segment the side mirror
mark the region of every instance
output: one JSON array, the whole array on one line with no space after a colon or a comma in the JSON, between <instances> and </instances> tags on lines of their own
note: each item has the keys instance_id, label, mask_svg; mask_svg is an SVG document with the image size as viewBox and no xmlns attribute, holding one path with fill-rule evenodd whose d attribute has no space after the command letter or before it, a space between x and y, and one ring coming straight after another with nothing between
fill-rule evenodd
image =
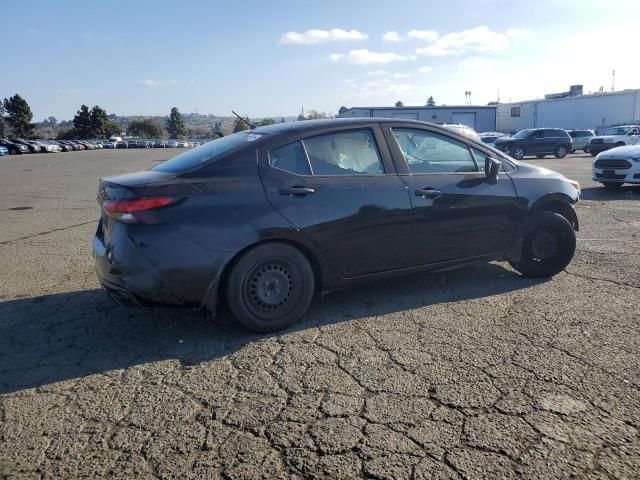
<instances>
[{"instance_id":1,"label":"side mirror","mask_svg":"<svg viewBox=\"0 0 640 480\"><path fill-rule=\"evenodd\" d=\"M487 179L488 183L494 184L497 183L498 177L499 172L502 164L499 160L490 157L486 157L485 162L485 175Z\"/></svg>"}]
</instances>

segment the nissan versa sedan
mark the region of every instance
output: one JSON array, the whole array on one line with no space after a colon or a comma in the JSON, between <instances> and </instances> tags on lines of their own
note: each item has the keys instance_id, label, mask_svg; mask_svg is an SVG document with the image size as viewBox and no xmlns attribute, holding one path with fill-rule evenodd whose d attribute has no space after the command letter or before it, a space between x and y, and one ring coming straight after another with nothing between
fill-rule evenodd
<instances>
[{"instance_id":1,"label":"nissan versa sedan","mask_svg":"<svg viewBox=\"0 0 640 480\"><path fill-rule=\"evenodd\" d=\"M441 271L475 262L506 260L524 276L549 277L563 270L573 258L578 220L573 207L580 194L579 184L557 173L514 160L499 151L434 124L408 120L363 118L308 121L266 126L220 138L176 156L145 171L101 179L97 195L102 213L92 245L98 278L105 291L120 304L183 306L205 308L215 314L223 302L240 324L259 332L278 331L303 317L315 295L369 280L422 271Z\"/></svg>"}]
</instances>

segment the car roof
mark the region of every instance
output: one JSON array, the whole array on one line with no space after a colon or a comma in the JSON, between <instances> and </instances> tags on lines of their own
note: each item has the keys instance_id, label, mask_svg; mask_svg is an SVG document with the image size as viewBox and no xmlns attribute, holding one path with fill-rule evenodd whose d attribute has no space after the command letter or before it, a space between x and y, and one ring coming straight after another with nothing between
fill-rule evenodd
<instances>
[{"instance_id":1,"label":"car roof","mask_svg":"<svg viewBox=\"0 0 640 480\"><path fill-rule=\"evenodd\" d=\"M378 117L355 117L353 118L340 118L330 119L308 120L275 124L254 128L252 132L271 135L280 134L302 134L326 128L342 127L364 125L368 125L372 123L383 123L388 124L426 126L440 130L444 132L450 132L452 131L440 125L432 123L409 119L405 119Z\"/></svg>"}]
</instances>

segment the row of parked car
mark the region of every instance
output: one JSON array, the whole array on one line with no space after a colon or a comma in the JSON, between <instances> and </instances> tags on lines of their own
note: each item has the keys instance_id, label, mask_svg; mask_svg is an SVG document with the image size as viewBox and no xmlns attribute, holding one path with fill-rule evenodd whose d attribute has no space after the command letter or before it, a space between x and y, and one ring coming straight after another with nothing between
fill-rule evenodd
<instances>
[{"instance_id":1,"label":"row of parked car","mask_svg":"<svg viewBox=\"0 0 640 480\"><path fill-rule=\"evenodd\" d=\"M580 150L595 156L604 151L617 147L628 145L635 145L640 143L640 125L624 125L608 128L602 135L598 135L592 130L585 129L579 130L567 130L556 128L538 128L522 130L510 136L499 132L486 132L479 134L480 139L486 143L492 144L498 149L517 159L521 159L527 155L534 155L538 158L543 158L547 155L554 155L558 158L563 158L568 154Z\"/></svg>"},{"instance_id":2,"label":"row of parked car","mask_svg":"<svg viewBox=\"0 0 640 480\"><path fill-rule=\"evenodd\" d=\"M93 150L105 148L110 149L133 148L192 148L200 145L200 142L196 142L173 140L163 140L123 139L119 137L115 137L108 140L48 140L0 139L0 156L5 155L15 155L33 153L53 153L86 150Z\"/></svg>"}]
</instances>

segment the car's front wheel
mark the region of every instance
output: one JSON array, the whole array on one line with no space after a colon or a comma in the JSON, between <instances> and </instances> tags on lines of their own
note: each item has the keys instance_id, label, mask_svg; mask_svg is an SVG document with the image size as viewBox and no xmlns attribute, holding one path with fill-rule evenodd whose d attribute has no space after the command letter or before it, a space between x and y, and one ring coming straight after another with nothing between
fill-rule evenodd
<instances>
[{"instance_id":1,"label":"car's front wheel","mask_svg":"<svg viewBox=\"0 0 640 480\"><path fill-rule=\"evenodd\" d=\"M559 214L552 212L542 211L534 214L530 219L523 236L520 257L517 261L510 261L511 265L524 276L531 277L550 277L562 271L570 262L574 256L576 244L575 232L568 220Z\"/></svg>"},{"instance_id":2,"label":"car's front wheel","mask_svg":"<svg viewBox=\"0 0 640 480\"><path fill-rule=\"evenodd\" d=\"M520 146L516 146L508 145L505 151L506 154L518 160L520 160L524 157L525 153L523 148Z\"/></svg>"},{"instance_id":3,"label":"car's front wheel","mask_svg":"<svg viewBox=\"0 0 640 480\"><path fill-rule=\"evenodd\" d=\"M233 266L226 285L226 296L227 304L232 314L242 325L251 330L263 333L281 330L298 321L307 310L312 300L315 289L314 274L310 263L304 254L292 246L281 243L269 243L255 247L244 254Z\"/></svg>"},{"instance_id":4,"label":"car's front wheel","mask_svg":"<svg viewBox=\"0 0 640 480\"><path fill-rule=\"evenodd\" d=\"M554 154L556 158L563 158L567 156L568 150L566 146L562 145L558 145L555 149Z\"/></svg>"}]
</instances>

